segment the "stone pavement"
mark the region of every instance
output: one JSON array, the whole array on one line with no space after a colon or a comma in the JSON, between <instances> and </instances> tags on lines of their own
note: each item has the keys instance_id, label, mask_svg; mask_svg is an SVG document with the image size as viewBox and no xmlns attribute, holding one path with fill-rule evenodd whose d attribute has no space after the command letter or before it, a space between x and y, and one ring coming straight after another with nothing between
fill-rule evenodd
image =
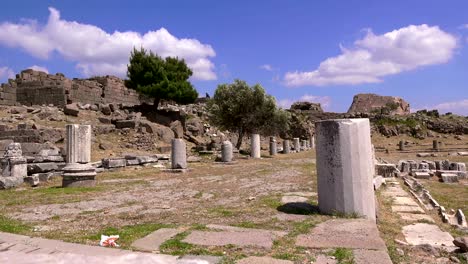
<instances>
[{"instance_id":1,"label":"stone pavement","mask_svg":"<svg viewBox=\"0 0 468 264\"><path fill-rule=\"evenodd\" d=\"M387 187L382 192L383 195L392 199L392 211L397 213L402 219L412 223L412 224L403 227L402 231L407 243L413 246L427 244L450 251L456 250L456 248L452 241L453 241L453 237L447 232L442 231L437 225L428 223L434 223L434 220L428 215L426 215L422 207L403 189L398 181L394 180L395 181L387 181ZM427 222L427 223L419 223L422 221Z\"/></svg>"},{"instance_id":2,"label":"stone pavement","mask_svg":"<svg viewBox=\"0 0 468 264\"><path fill-rule=\"evenodd\" d=\"M31 264L67 263L74 264L107 263L123 264L126 263L151 264L209 264L213 263L203 257L195 257L179 258L176 256L135 252L124 250L76 244L53 240L36 238L0 232L0 263Z\"/></svg>"}]
</instances>

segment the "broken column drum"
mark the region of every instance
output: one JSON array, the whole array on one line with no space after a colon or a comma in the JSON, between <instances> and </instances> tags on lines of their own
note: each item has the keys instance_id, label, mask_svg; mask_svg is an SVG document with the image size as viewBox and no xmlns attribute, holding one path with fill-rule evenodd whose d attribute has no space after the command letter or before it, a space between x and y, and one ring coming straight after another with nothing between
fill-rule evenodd
<instances>
[{"instance_id":1,"label":"broken column drum","mask_svg":"<svg viewBox=\"0 0 468 264\"><path fill-rule=\"evenodd\" d=\"M277 142L275 137L270 137L269 146L270 151L270 155L273 156L277 154Z\"/></svg>"},{"instance_id":2,"label":"broken column drum","mask_svg":"<svg viewBox=\"0 0 468 264\"><path fill-rule=\"evenodd\" d=\"M300 152L300 139L298 138L293 138L294 142L294 148L296 152Z\"/></svg>"},{"instance_id":3,"label":"broken column drum","mask_svg":"<svg viewBox=\"0 0 468 264\"><path fill-rule=\"evenodd\" d=\"M88 163L91 161L91 143L92 131L90 125L82 125L72 124L70 125L66 125L66 165L63 169L64 173L63 174L62 187L73 187L94 186L96 173L95 168Z\"/></svg>"},{"instance_id":4,"label":"broken column drum","mask_svg":"<svg viewBox=\"0 0 468 264\"><path fill-rule=\"evenodd\" d=\"M335 213L356 214L374 220L376 219L375 213L375 201L373 183L373 176L374 170L373 165L370 132L370 125L368 119L339 119L316 122L317 152L318 196L319 208L321 212L330 214Z\"/></svg>"},{"instance_id":5,"label":"broken column drum","mask_svg":"<svg viewBox=\"0 0 468 264\"><path fill-rule=\"evenodd\" d=\"M27 175L27 162L26 158L22 156L22 149L20 143L10 143L5 150L4 156L1 161L2 174L0 178L0 189L6 189L16 187L23 183L24 179Z\"/></svg>"},{"instance_id":6,"label":"broken column drum","mask_svg":"<svg viewBox=\"0 0 468 264\"><path fill-rule=\"evenodd\" d=\"M251 137L251 157L254 158L259 158L261 157L260 146L260 135L258 134L252 134Z\"/></svg>"},{"instance_id":7,"label":"broken column drum","mask_svg":"<svg viewBox=\"0 0 468 264\"><path fill-rule=\"evenodd\" d=\"M229 141L224 141L221 146L221 150L222 162L232 162L233 156L233 147L231 142Z\"/></svg>"},{"instance_id":8,"label":"broken column drum","mask_svg":"<svg viewBox=\"0 0 468 264\"><path fill-rule=\"evenodd\" d=\"M305 151L306 149L307 151L307 141L305 140L301 140L301 149Z\"/></svg>"},{"instance_id":9,"label":"broken column drum","mask_svg":"<svg viewBox=\"0 0 468 264\"><path fill-rule=\"evenodd\" d=\"M404 151L404 144L405 142L404 141L400 141L399 144L399 149L400 151Z\"/></svg>"},{"instance_id":10,"label":"broken column drum","mask_svg":"<svg viewBox=\"0 0 468 264\"><path fill-rule=\"evenodd\" d=\"M186 169L187 167L186 146L186 145L183 139L172 139L171 160L171 168L174 169Z\"/></svg>"},{"instance_id":11,"label":"broken column drum","mask_svg":"<svg viewBox=\"0 0 468 264\"><path fill-rule=\"evenodd\" d=\"M285 154L289 154L290 152L290 141L288 140L284 140L283 143L283 153Z\"/></svg>"},{"instance_id":12,"label":"broken column drum","mask_svg":"<svg viewBox=\"0 0 468 264\"><path fill-rule=\"evenodd\" d=\"M315 138L313 135L310 139L310 147L313 149L315 149Z\"/></svg>"},{"instance_id":13,"label":"broken column drum","mask_svg":"<svg viewBox=\"0 0 468 264\"><path fill-rule=\"evenodd\" d=\"M438 140L433 140L433 150L438 151L439 149L439 144Z\"/></svg>"}]
</instances>

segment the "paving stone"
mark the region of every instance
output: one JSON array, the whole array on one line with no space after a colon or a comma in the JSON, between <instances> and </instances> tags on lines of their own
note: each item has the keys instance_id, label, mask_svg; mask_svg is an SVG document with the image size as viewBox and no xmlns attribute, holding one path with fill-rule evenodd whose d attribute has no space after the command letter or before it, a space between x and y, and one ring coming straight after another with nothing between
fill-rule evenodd
<instances>
[{"instance_id":1,"label":"paving stone","mask_svg":"<svg viewBox=\"0 0 468 264\"><path fill-rule=\"evenodd\" d=\"M315 262L312 263L317 264L336 264L339 262L335 259L333 259L329 256L321 255L317 255L316 258Z\"/></svg>"},{"instance_id":2,"label":"paving stone","mask_svg":"<svg viewBox=\"0 0 468 264\"><path fill-rule=\"evenodd\" d=\"M385 244L379 235L379 232L375 223L371 221L363 219L336 219L332 220L329 220L318 225L308 234L299 235L296 240L296 245L311 248L336 248L341 247L345 248L378 249L385 250L386 248Z\"/></svg>"},{"instance_id":3,"label":"paving stone","mask_svg":"<svg viewBox=\"0 0 468 264\"><path fill-rule=\"evenodd\" d=\"M133 242L131 245L134 248L141 251L158 251L160 246L162 243L178 234L179 233L184 231L180 229L166 228L161 228L150 234L144 237Z\"/></svg>"},{"instance_id":4,"label":"paving stone","mask_svg":"<svg viewBox=\"0 0 468 264\"><path fill-rule=\"evenodd\" d=\"M421 214L403 213L398 213L403 220L410 221L415 221L413 222L422 221L420 220L428 221L434 223L434 219L429 216L425 214Z\"/></svg>"},{"instance_id":5,"label":"paving stone","mask_svg":"<svg viewBox=\"0 0 468 264\"><path fill-rule=\"evenodd\" d=\"M317 193L315 192L287 192L289 193L284 193L285 196L295 196L312 197L316 197L317 195Z\"/></svg>"},{"instance_id":6,"label":"paving stone","mask_svg":"<svg viewBox=\"0 0 468 264\"><path fill-rule=\"evenodd\" d=\"M230 244L240 246L255 246L268 249L271 249L275 236L271 233L267 231L258 232L258 231L247 232L225 231L193 231L182 241L187 243L205 246L224 246Z\"/></svg>"},{"instance_id":7,"label":"paving stone","mask_svg":"<svg viewBox=\"0 0 468 264\"><path fill-rule=\"evenodd\" d=\"M240 264L293 264L293 262L288 260L284 260L276 259L269 257L260 257L252 256L240 260L235 263Z\"/></svg>"},{"instance_id":8,"label":"paving stone","mask_svg":"<svg viewBox=\"0 0 468 264\"><path fill-rule=\"evenodd\" d=\"M193 255L192 255L186 255L178 259L178 264L216 264L221 263L222 257L214 256Z\"/></svg>"},{"instance_id":9,"label":"paving stone","mask_svg":"<svg viewBox=\"0 0 468 264\"><path fill-rule=\"evenodd\" d=\"M294 214L280 213L276 215L275 218L281 221L287 221L300 222L306 220L308 217L306 215Z\"/></svg>"},{"instance_id":10,"label":"paving stone","mask_svg":"<svg viewBox=\"0 0 468 264\"><path fill-rule=\"evenodd\" d=\"M266 230L262 229L246 228L231 226L221 225L213 224L209 224L205 227L212 229L214 229L226 231L245 232L249 232L253 231L260 232L268 232L273 234L276 236L281 237L287 235L287 232L281 231Z\"/></svg>"},{"instance_id":11,"label":"paving stone","mask_svg":"<svg viewBox=\"0 0 468 264\"><path fill-rule=\"evenodd\" d=\"M293 203L303 203L308 201L308 198L300 196L284 196L281 198L281 202L282 204Z\"/></svg>"},{"instance_id":12,"label":"paving stone","mask_svg":"<svg viewBox=\"0 0 468 264\"><path fill-rule=\"evenodd\" d=\"M411 245L417 245L428 244L435 247L442 247L447 249L451 251L456 249L456 247L453 243L454 238L447 232L443 232L437 225L422 223L418 223L402 227L402 232L405 237L406 241Z\"/></svg>"},{"instance_id":13,"label":"paving stone","mask_svg":"<svg viewBox=\"0 0 468 264\"><path fill-rule=\"evenodd\" d=\"M424 211L421 207L417 206L413 206L399 205L393 205L395 206L391 206L392 210L392 212L400 212L413 213L415 212L424 213Z\"/></svg>"},{"instance_id":14,"label":"paving stone","mask_svg":"<svg viewBox=\"0 0 468 264\"><path fill-rule=\"evenodd\" d=\"M382 264L392 264L392 262L389 256L386 251L380 250L372 250L356 249L358 250L353 250L354 259L354 263L357 264L373 264L377 263Z\"/></svg>"},{"instance_id":15,"label":"paving stone","mask_svg":"<svg viewBox=\"0 0 468 264\"><path fill-rule=\"evenodd\" d=\"M394 201L393 199L392 204L397 205L402 205L413 206L418 207L419 206L412 198L408 197L394 197Z\"/></svg>"}]
</instances>

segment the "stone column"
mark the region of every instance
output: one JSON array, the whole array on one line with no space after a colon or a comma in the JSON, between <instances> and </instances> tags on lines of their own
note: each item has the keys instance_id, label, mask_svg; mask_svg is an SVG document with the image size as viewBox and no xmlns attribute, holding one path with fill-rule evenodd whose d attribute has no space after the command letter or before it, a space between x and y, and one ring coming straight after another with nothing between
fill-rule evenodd
<instances>
[{"instance_id":1,"label":"stone column","mask_svg":"<svg viewBox=\"0 0 468 264\"><path fill-rule=\"evenodd\" d=\"M252 134L251 137L251 157L254 158L259 158L261 157L260 140L260 135L258 134Z\"/></svg>"},{"instance_id":2,"label":"stone column","mask_svg":"<svg viewBox=\"0 0 468 264\"><path fill-rule=\"evenodd\" d=\"M433 150L438 151L439 151L439 144L438 140L433 140Z\"/></svg>"},{"instance_id":3,"label":"stone column","mask_svg":"<svg viewBox=\"0 0 468 264\"><path fill-rule=\"evenodd\" d=\"M183 139L182 139L176 138L178 139L172 139L171 158L171 168L174 169L185 169L188 167L187 166L186 145Z\"/></svg>"},{"instance_id":4,"label":"stone column","mask_svg":"<svg viewBox=\"0 0 468 264\"><path fill-rule=\"evenodd\" d=\"M285 154L289 154L290 152L290 141L285 139L283 142L283 153Z\"/></svg>"},{"instance_id":5,"label":"stone column","mask_svg":"<svg viewBox=\"0 0 468 264\"><path fill-rule=\"evenodd\" d=\"M315 136L312 136L310 139L310 147L313 149L315 149Z\"/></svg>"},{"instance_id":6,"label":"stone column","mask_svg":"<svg viewBox=\"0 0 468 264\"><path fill-rule=\"evenodd\" d=\"M404 143L404 141L400 141L399 144L399 149L400 151L404 151L404 146L405 148Z\"/></svg>"},{"instance_id":7,"label":"stone column","mask_svg":"<svg viewBox=\"0 0 468 264\"><path fill-rule=\"evenodd\" d=\"M73 124L69 125L66 125L66 138L65 142L66 146L66 165L63 169L62 187L73 187L94 186L96 173L95 168L90 165L91 157L91 141L92 133L90 125L82 125Z\"/></svg>"},{"instance_id":8,"label":"stone column","mask_svg":"<svg viewBox=\"0 0 468 264\"><path fill-rule=\"evenodd\" d=\"M307 149L307 141L305 140L301 140L301 149L304 151L308 150Z\"/></svg>"},{"instance_id":9,"label":"stone column","mask_svg":"<svg viewBox=\"0 0 468 264\"><path fill-rule=\"evenodd\" d=\"M273 137L270 137L269 145L270 155L271 156L273 156L277 154L277 143L276 138L272 136Z\"/></svg>"},{"instance_id":10,"label":"stone column","mask_svg":"<svg viewBox=\"0 0 468 264\"><path fill-rule=\"evenodd\" d=\"M359 215L375 221L375 201L373 183L373 176L374 172L371 149L370 126L368 119L339 119L316 122L317 149L318 198L319 208L324 213L341 213L350 214L355 213Z\"/></svg>"},{"instance_id":11,"label":"stone column","mask_svg":"<svg viewBox=\"0 0 468 264\"><path fill-rule=\"evenodd\" d=\"M231 142L229 141L224 141L222 144L221 148L222 162L232 162L233 156L233 147Z\"/></svg>"},{"instance_id":12,"label":"stone column","mask_svg":"<svg viewBox=\"0 0 468 264\"><path fill-rule=\"evenodd\" d=\"M293 138L294 142L294 148L296 152L300 152L300 139L298 138Z\"/></svg>"}]
</instances>

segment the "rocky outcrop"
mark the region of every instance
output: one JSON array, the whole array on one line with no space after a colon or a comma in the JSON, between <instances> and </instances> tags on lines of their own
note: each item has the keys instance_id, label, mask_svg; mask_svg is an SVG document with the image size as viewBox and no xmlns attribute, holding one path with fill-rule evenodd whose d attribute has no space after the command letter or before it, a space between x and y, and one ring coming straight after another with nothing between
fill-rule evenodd
<instances>
[{"instance_id":1,"label":"rocky outcrop","mask_svg":"<svg viewBox=\"0 0 468 264\"><path fill-rule=\"evenodd\" d=\"M386 115L405 115L410 114L410 105L404 100L402 98L390 96L382 96L375 94L358 94L354 96L353 101L348 111L348 114L363 113L388 114Z\"/></svg>"},{"instance_id":2,"label":"rocky outcrop","mask_svg":"<svg viewBox=\"0 0 468 264\"><path fill-rule=\"evenodd\" d=\"M315 103L304 101L300 101L292 104L290 108L292 110L299 110L303 111L312 112L322 113L323 111L323 110L320 103Z\"/></svg>"}]
</instances>

